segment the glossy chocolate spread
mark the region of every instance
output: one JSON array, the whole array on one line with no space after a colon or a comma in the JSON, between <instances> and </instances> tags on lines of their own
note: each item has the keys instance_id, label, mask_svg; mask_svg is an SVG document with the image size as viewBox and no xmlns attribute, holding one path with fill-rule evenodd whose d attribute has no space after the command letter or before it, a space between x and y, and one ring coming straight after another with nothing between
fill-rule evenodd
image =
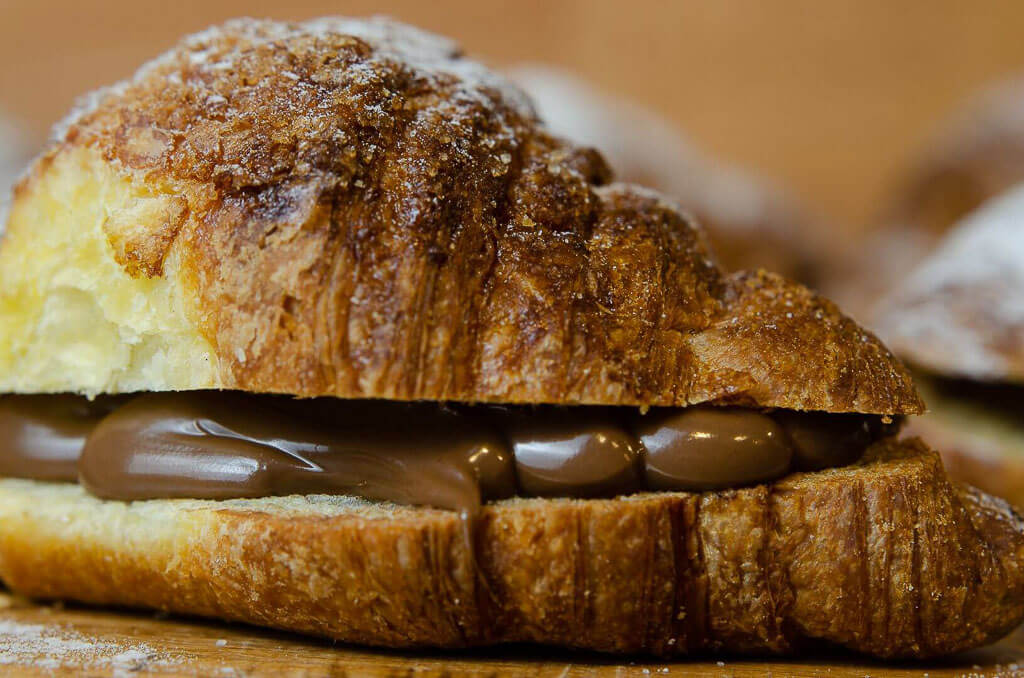
<instances>
[{"instance_id":1,"label":"glossy chocolate spread","mask_svg":"<svg viewBox=\"0 0 1024 678\"><path fill-rule=\"evenodd\" d=\"M794 470L812 470L848 464L891 428L878 417L720 407L660 408L643 414L629 407L478 406L329 399L298 400L280 396L204 391L150 394L91 402L73 395L0 396L0 475L82 483L92 494L107 499L195 498L218 499L296 494L349 494L371 499L476 512L482 502L516 496L601 497L646 490L715 490L771 480Z\"/></svg>"},{"instance_id":2,"label":"glossy chocolate spread","mask_svg":"<svg viewBox=\"0 0 1024 678\"><path fill-rule=\"evenodd\" d=\"M74 481L77 477L77 463L86 439L99 422L125 401L119 396L99 397L92 401L80 396L64 394L41 394L37 395L12 395L0 396L0 476L22 477L50 481Z\"/></svg>"}]
</instances>

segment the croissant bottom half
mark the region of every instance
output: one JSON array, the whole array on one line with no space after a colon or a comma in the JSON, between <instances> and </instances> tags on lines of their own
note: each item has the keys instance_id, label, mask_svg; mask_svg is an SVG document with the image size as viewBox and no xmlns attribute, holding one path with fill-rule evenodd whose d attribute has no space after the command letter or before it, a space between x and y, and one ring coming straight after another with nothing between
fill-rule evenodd
<instances>
[{"instance_id":1,"label":"croissant bottom half","mask_svg":"<svg viewBox=\"0 0 1024 678\"><path fill-rule=\"evenodd\" d=\"M945 654L987 643L1011 629L1024 618L1024 524L1004 503L947 481L937 456L918 441L877 443L860 464L842 469L790 476L774 484L717 493L658 493L603 500L516 499L490 505L476 524L463 523L453 512L368 503L354 498L317 496L224 501L160 500L126 503L96 500L77 486L0 479L0 575L11 588L28 596L151 608L243 621L369 645L458 647L522 641L611 652L680 655L702 651L784 654L823 641L882 657L924 657Z\"/></svg>"}]
</instances>

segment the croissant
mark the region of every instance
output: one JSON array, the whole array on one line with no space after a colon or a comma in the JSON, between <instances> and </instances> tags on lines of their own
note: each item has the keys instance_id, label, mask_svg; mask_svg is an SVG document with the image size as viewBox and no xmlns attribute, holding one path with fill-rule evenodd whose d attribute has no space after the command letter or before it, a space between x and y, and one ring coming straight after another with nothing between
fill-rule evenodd
<instances>
[{"instance_id":1,"label":"croissant","mask_svg":"<svg viewBox=\"0 0 1024 678\"><path fill-rule=\"evenodd\" d=\"M189 37L127 81L91 96L56 130L53 143L17 186L0 256L0 433L9 441L0 462L0 579L23 595L214 616L386 647L459 647L521 641L605 651L680 655L698 651L793 653L823 641L882 657L938 656L990 642L1024 619L1024 526L1005 504L947 480L937 456L921 442L896 438L903 419L924 409L908 371L880 342L819 295L771 273L725 273L710 255L704 233L678 206L653 191L614 182L600 155L549 135L524 94L443 39L385 19L322 19L299 24L241 20Z\"/></svg>"}]
</instances>

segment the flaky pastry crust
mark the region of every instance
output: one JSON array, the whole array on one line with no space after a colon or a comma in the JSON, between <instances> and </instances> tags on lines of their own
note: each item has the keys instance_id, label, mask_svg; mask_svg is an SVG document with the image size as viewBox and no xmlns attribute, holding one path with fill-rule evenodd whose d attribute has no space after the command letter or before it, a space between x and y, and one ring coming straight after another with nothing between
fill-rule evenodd
<instances>
[{"instance_id":1,"label":"flaky pastry crust","mask_svg":"<svg viewBox=\"0 0 1024 678\"><path fill-rule=\"evenodd\" d=\"M148 281L171 281L168 305L181 311L184 321L155 318L153 325L193 326L207 349L208 371L158 382L161 366L126 364L85 386L70 358L45 387L33 376L8 380L7 390L91 390L227 388L298 395L475 401L677 405L717 400L795 409L897 414L916 413L923 408L906 371L872 335L858 327L824 299L768 273L724 274L708 255L701 230L677 207L643 188L613 183L599 155L548 136L520 92L442 39L390 21L326 19L302 24L239 20L186 39L128 81L96 95L59 130L54 147L19 189L11 222L12 234L39 230L37 206L53 196L46 182L72 166L116 176L136 193L102 217L102 231L122 285L136 289ZM15 299L8 304L20 308L6 370L16 375L19 355L31 354L40 320ZM0 278L11 277L0 294L21 295L18 247L0 249ZM130 359L158 361L175 350L145 335ZM126 305L120 301L102 307L107 315Z\"/></svg>"},{"instance_id":2,"label":"flaky pastry crust","mask_svg":"<svg viewBox=\"0 0 1024 678\"><path fill-rule=\"evenodd\" d=\"M0 577L17 592L36 597L155 608L243 621L371 645L456 647L524 641L613 652L651 652L663 655L715 652L784 654L826 642L883 657L928 657L989 643L1010 630L1024 618L1024 525L1006 504L966 488L949 485L937 456L916 441L878 443L861 463L848 468L790 476L772 484L712 494L655 493L604 500L517 499L488 505L471 535L455 513L372 504L350 498L294 497L222 502L173 500L126 503L93 499L77 486L0 479Z\"/></svg>"}]
</instances>

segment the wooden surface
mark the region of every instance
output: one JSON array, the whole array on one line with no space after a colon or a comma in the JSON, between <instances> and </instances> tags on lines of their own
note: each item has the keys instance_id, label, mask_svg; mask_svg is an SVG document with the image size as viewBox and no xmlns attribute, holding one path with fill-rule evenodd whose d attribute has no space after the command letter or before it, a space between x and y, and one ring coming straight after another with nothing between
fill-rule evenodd
<instances>
[{"instance_id":1,"label":"wooden surface","mask_svg":"<svg viewBox=\"0 0 1024 678\"><path fill-rule=\"evenodd\" d=\"M0 593L0 673L6 676L89 675L314 676L331 675L379 678L395 676L452 677L476 676L554 678L593 676L639 677L682 676L875 676L1024 676L1024 627L997 645L940 662L884 664L844 655L823 655L811 660L763 662L749 659L726 658L721 661L663 662L641 659L623 660L595 655L559 652L534 648L512 647L458 653L373 651L337 645L248 627L174 618L159 618L149 614L40 606Z\"/></svg>"},{"instance_id":2,"label":"wooden surface","mask_svg":"<svg viewBox=\"0 0 1024 678\"><path fill-rule=\"evenodd\" d=\"M35 144L81 93L129 75L143 61L161 52L183 34L239 14L294 19L331 13L354 15L385 13L457 38L473 54L497 65L526 61L555 63L579 73L608 91L639 101L675 121L713 154L775 177L839 224L853 227L876 212L907 164L943 118L969 94L992 79L1024 70L1024 3L1019 0L828 0L720 0L715 2L654 0L301 0L178 0L172 3L125 0L1 0L0 5L0 107L23 119Z\"/></svg>"}]
</instances>

